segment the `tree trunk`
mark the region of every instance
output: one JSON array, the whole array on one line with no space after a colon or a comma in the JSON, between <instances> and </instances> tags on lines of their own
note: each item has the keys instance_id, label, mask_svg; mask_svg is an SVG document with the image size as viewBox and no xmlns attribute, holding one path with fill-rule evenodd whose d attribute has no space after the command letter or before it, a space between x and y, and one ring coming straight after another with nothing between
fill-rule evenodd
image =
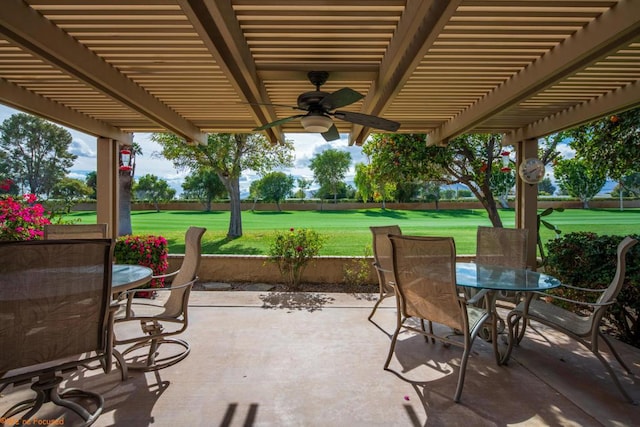
<instances>
[{"instance_id":1,"label":"tree trunk","mask_svg":"<svg viewBox=\"0 0 640 427\"><path fill-rule=\"evenodd\" d=\"M131 213L131 191L133 182L133 178L128 170L124 173L120 173L118 181L119 189L118 212L119 212L118 231L118 236L128 235L132 234Z\"/></svg>"},{"instance_id":2,"label":"tree trunk","mask_svg":"<svg viewBox=\"0 0 640 427\"><path fill-rule=\"evenodd\" d=\"M280 211L281 213L281 209L279 200L276 201L276 205L279 213Z\"/></svg>"},{"instance_id":3,"label":"tree trunk","mask_svg":"<svg viewBox=\"0 0 640 427\"><path fill-rule=\"evenodd\" d=\"M229 238L237 238L242 236L241 205L239 183L239 177L231 177L223 180L228 191L230 199L230 221L227 236Z\"/></svg>"},{"instance_id":4,"label":"tree trunk","mask_svg":"<svg viewBox=\"0 0 640 427\"><path fill-rule=\"evenodd\" d=\"M471 181L466 181L468 182L460 181L467 186L481 203L487 212L493 227L503 227L503 225L497 209L497 204L490 189L488 185L483 185L479 188L472 185Z\"/></svg>"}]
</instances>

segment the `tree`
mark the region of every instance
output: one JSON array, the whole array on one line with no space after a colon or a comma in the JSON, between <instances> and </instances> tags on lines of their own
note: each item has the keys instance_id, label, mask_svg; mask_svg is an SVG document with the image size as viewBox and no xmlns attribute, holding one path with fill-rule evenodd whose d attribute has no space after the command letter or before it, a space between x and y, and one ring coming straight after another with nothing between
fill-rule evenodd
<instances>
[{"instance_id":1,"label":"tree","mask_svg":"<svg viewBox=\"0 0 640 427\"><path fill-rule=\"evenodd\" d=\"M172 199L176 195L176 190L170 187L166 180L157 177L157 176L151 174L147 174L143 176L134 184L133 189L138 199L148 199L153 202L157 212L159 212L159 202Z\"/></svg>"},{"instance_id":2,"label":"tree","mask_svg":"<svg viewBox=\"0 0 640 427\"><path fill-rule=\"evenodd\" d=\"M625 176L635 172L640 172L640 108L631 110L597 120L569 131L568 134L572 139L569 144L576 152L576 157L583 159L589 168L595 170L598 174L608 176L618 182Z\"/></svg>"},{"instance_id":3,"label":"tree","mask_svg":"<svg viewBox=\"0 0 640 427\"><path fill-rule=\"evenodd\" d=\"M278 211L281 211L280 201L286 198L286 196L290 194L294 185L294 181L293 177L287 175L282 172L272 172L267 174L262 178L261 178L257 188L260 195L265 201L272 201L276 203Z\"/></svg>"},{"instance_id":4,"label":"tree","mask_svg":"<svg viewBox=\"0 0 640 427\"><path fill-rule=\"evenodd\" d=\"M622 178L619 184L615 187L611 193L612 197L620 197L620 191L622 188L622 197L640 197L640 173L632 173Z\"/></svg>"},{"instance_id":5,"label":"tree","mask_svg":"<svg viewBox=\"0 0 640 427\"><path fill-rule=\"evenodd\" d=\"M306 198L306 191L309 189L313 182L313 180L308 180L304 178L298 178L297 181L298 189L295 194L295 197L302 199Z\"/></svg>"},{"instance_id":6,"label":"tree","mask_svg":"<svg viewBox=\"0 0 640 427\"><path fill-rule=\"evenodd\" d=\"M273 145L263 136L259 134L208 134L208 145L191 145L175 135L164 133L152 134L152 140L159 143L162 147L162 156L173 162L174 166L178 169L195 171L202 167L210 168L217 174L227 190L230 200L230 220L227 238L236 238L242 236L240 187L239 181L242 171L251 170L264 174L278 167L287 167L292 165L293 158L292 154L293 146L291 142Z\"/></svg>"},{"instance_id":7,"label":"tree","mask_svg":"<svg viewBox=\"0 0 640 427\"><path fill-rule=\"evenodd\" d=\"M310 163L310 168L313 172L316 180L325 191L329 191L334 197L334 202L337 202L338 188L339 183L343 181L351 163L351 156L349 152L332 149L328 149L320 153L315 154Z\"/></svg>"},{"instance_id":8,"label":"tree","mask_svg":"<svg viewBox=\"0 0 640 427\"><path fill-rule=\"evenodd\" d=\"M538 188L539 194L544 194L553 195L555 192L556 188L549 177L545 177L538 185Z\"/></svg>"},{"instance_id":9,"label":"tree","mask_svg":"<svg viewBox=\"0 0 640 427\"><path fill-rule=\"evenodd\" d=\"M369 165L362 163L357 163L355 166L355 173L354 182L361 200L365 203L372 199L374 192L372 178L372 176Z\"/></svg>"},{"instance_id":10,"label":"tree","mask_svg":"<svg viewBox=\"0 0 640 427\"><path fill-rule=\"evenodd\" d=\"M0 126L0 148L9 160L7 174L21 187L27 189L30 193L38 195L49 195L54 185L65 176L77 157L68 151L72 138L71 134L63 128L40 118L22 113L11 115Z\"/></svg>"},{"instance_id":11,"label":"tree","mask_svg":"<svg viewBox=\"0 0 640 427\"><path fill-rule=\"evenodd\" d=\"M431 201L435 202L435 206L437 211L439 208L439 201L442 197L441 192L441 183L437 181L426 181L422 189L422 194L425 201L431 202Z\"/></svg>"},{"instance_id":12,"label":"tree","mask_svg":"<svg viewBox=\"0 0 640 427\"><path fill-rule=\"evenodd\" d=\"M97 197L97 173L96 171L92 171L87 174L85 178L85 184L91 189L91 193L89 197L95 200Z\"/></svg>"},{"instance_id":13,"label":"tree","mask_svg":"<svg viewBox=\"0 0 640 427\"><path fill-rule=\"evenodd\" d=\"M566 191L570 196L578 198L583 204L583 208L588 209L588 203L602 188L606 182L606 177L602 172L591 168L584 160L573 158L575 159L558 160L554 170L557 178L558 178L560 187Z\"/></svg>"},{"instance_id":14,"label":"tree","mask_svg":"<svg viewBox=\"0 0 640 427\"><path fill-rule=\"evenodd\" d=\"M81 198L88 197L92 194L93 190L81 180L67 177L65 177L56 183L53 188L51 193L53 197L62 199L66 214L70 212L72 206Z\"/></svg>"},{"instance_id":15,"label":"tree","mask_svg":"<svg viewBox=\"0 0 640 427\"><path fill-rule=\"evenodd\" d=\"M186 177L184 182L182 185L184 198L188 198L197 199L205 203L205 209L207 212L211 211L211 204L213 199L224 196L227 192L224 185L216 173L210 168L201 168Z\"/></svg>"},{"instance_id":16,"label":"tree","mask_svg":"<svg viewBox=\"0 0 640 427\"><path fill-rule=\"evenodd\" d=\"M488 166L499 160L502 149L499 135L481 134L466 134L452 140L444 147L426 146L424 135L416 134L376 134L366 142L363 150L371 159L372 169L376 175L376 180L387 182L423 182L431 180L441 181L447 184L464 184L482 204L487 211L491 224L501 228L502 224L490 185L493 168Z\"/></svg>"}]
</instances>

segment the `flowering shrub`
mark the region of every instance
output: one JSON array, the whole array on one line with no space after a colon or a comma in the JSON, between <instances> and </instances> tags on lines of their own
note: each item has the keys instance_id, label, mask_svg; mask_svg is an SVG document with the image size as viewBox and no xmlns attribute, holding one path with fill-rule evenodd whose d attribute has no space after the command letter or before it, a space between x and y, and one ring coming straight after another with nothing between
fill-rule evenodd
<instances>
[{"instance_id":1,"label":"flowering shrub","mask_svg":"<svg viewBox=\"0 0 640 427\"><path fill-rule=\"evenodd\" d=\"M314 230L306 229L296 229L292 228L285 232L276 232L275 238L271 244L269 251L270 260L278 265L279 270L286 284L290 290L298 290L301 277L309 262L313 257L317 256L323 244L325 239Z\"/></svg>"},{"instance_id":2,"label":"flowering shrub","mask_svg":"<svg viewBox=\"0 0 640 427\"><path fill-rule=\"evenodd\" d=\"M45 211L43 205L36 203L37 197L33 194L26 194L22 198L11 196L3 196L0 200L0 240L34 240L41 239L44 233L44 225L51 223L50 219L45 216Z\"/></svg>"},{"instance_id":3,"label":"flowering shrub","mask_svg":"<svg viewBox=\"0 0 640 427\"><path fill-rule=\"evenodd\" d=\"M161 236L140 236L128 235L119 237L115 240L114 257L117 263L124 264L132 264L145 266L152 269L154 275L161 275L168 269L168 244L166 239ZM148 286L153 288L160 287L164 287L164 278L159 279L152 279Z\"/></svg>"}]
</instances>

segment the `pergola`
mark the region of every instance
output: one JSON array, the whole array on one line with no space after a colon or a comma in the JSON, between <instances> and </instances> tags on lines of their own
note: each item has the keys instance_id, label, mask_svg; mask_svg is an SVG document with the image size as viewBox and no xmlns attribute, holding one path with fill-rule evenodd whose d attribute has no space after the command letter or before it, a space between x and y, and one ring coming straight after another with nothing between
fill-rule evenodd
<instances>
[{"instance_id":1,"label":"pergola","mask_svg":"<svg viewBox=\"0 0 640 427\"><path fill-rule=\"evenodd\" d=\"M2 0L0 10L0 102L98 137L98 221L110 223L110 230L117 230L118 144L131 142L133 132L170 131L189 142L206 143L206 132L251 132L255 127L295 114L285 105L295 105L297 94L314 89L306 78L309 71L329 71L329 80L321 90L331 92L347 86L366 96L346 109L400 122L400 132L425 133L429 144L445 144L452 138L467 132L503 133L505 145L515 145L518 162L537 155L537 138L640 104L640 0L221 0ZM535 237L537 188L517 181L517 226L528 228ZM349 134L349 144L362 144L373 129L335 119L339 132ZM297 120L264 131L273 144L284 138L284 133L304 131Z\"/></svg>"}]
</instances>

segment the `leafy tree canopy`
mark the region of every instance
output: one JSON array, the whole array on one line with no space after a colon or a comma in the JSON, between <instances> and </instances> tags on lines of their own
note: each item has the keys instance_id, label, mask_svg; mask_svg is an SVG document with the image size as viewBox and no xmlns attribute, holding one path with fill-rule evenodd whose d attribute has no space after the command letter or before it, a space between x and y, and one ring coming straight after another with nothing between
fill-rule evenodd
<instances>
[{"instance_id":1,"label":"leafy tree canopy","mask_svg":"<svg viewBox=\"0 0 640 427\"><path fill-rule=\"evenodd\" d=\"M571 196L577 198L582 201L584 208L588 208L588 203L602 188L606 181L606 177L602 172L592 169L586 161L576 158L572 159L558 160L554 170L556 178L558 178L560 187Z\"/></svg>"},{"instance_id":2,"label":"leafy tree canopy","mask_svg":"<svg viewBox=\"0 0 640 427\"><path fill-rule=\"evenodd\" d=\"M338 196L338 185L343 181L351 163L351 156L349 152L332 149L328 149L320 153L315 154L310 163L310 168L313 172L317 182L334 196L334 201ZM319 193L325 193L323 191Z\"/></svg>"},{"instance_id":3,"label":"leafy tree canopy","mask_svg":"<svg viewBox=\"0 0 640 427\"><path fill-rule=\"evenodd\" d=\"M146 174L139 179L133 186L133 190L138 199L148 199L152 201L156 207L156 211L159 211L159 202L173 199L177 191L170 187L167 181L151 174Z\"/></svg>"},{"instance_id":4,"label":"leafy tree canopy","mask_svg":"<svg viewBox=\"0 0 640 427\"><path fill-rule=\"evenodd\" d=\"M77 156L71 154L68 150L72 142L72 136L67 130L40 118L22 113L11 115L0 126L0 151L4 153L4 165L6 177L11 179L19 186L27 189L30 193L38 195L48 195L55 184L67 174Z\"/></svg>"},{"instance_id":5,"label":"leafy tree canopy","mask_svg":"<svg viewBox=\"0 0 640 427\"><path fill-rule=\"evenodd\" d=\"M225 196L227 191L224 185L216 173L210 168L202 167L195 172L187 176L182 186L183 190L183 197L188 198L197 199L205 203L207 212L211 210L211 203L213 199Z\"/></svg>"},{"instance_id":6,"label":"leafy tree canopy","mask_svg":"<svg viewBox=\"0 0 640 427\"><path fill-rule=\"evenodd\" d=\"M365 143L362 150L369 156L375 181L389 183L439 181L448 184L460 183L466 185L487 210L490 220L494 226L502 226L490 185L490 181L494 168L490 167L495 161L499 161L502 148L499 135L481 134L466 134L452 140L444 147L426 146L424 134L376 134Z\"/></svg>"},{"instance_id":7,"label":"leafy tree canopy","mask_svg":"<svg viewBox=\"0 0 640 427\"><path fill-rule=\"evenodd\" d=\"M53 197L62 199L65 207L65 212L69 213L72 207L78 200L91 195L95 191L81 180L67 177L64 177L53 186L52 193Z\"/></svg>"},{"instance_id":8,"label":"leafy tree canopy","mask_svg":"<svg viewBox=\"0 0 640 427\"><path fill-rule=\"evenodd\" d=\"M260 180L258 186L258 194L266 201L270 201L275 202L279 211L281 210L280 205L280 201L284 200L292 191L294 184L294 178L282 172L272 172L267 174L262 178Z\"/></svg>"},{"instance_id":9,"label":"leafy tree canopy","mask_svg":"<svg viewBox=\"0 0 640 427\"><path fill-rule=\"evenodd\" d=\"M598 120L571 130L568 134L572 139L569 145L576 151L576 156L585 160L590 168L597 170L599 174L604 174L618 181L624 176L640 171L640 108L631 110Z\"/></svg>"}]
</instances>

